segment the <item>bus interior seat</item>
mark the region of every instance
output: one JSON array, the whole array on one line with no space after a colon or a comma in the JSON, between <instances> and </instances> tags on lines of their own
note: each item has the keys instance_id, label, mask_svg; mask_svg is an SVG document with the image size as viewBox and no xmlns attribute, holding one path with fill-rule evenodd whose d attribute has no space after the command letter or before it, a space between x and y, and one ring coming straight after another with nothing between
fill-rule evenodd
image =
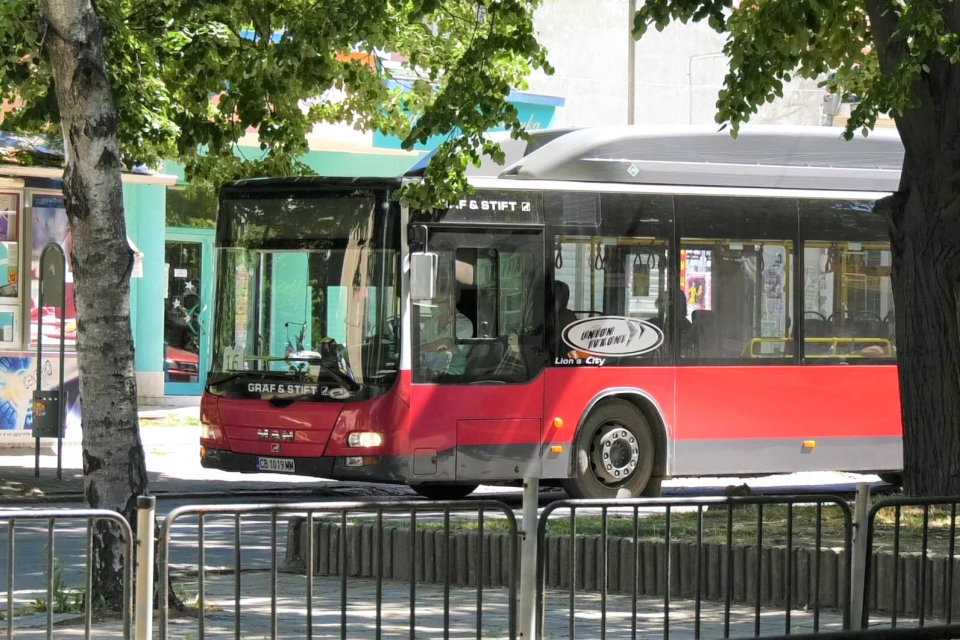
<instances>
[{"instance_id":1,"label":"bus interior seat","mask_svg":"<svg viewBox=\"0 0 960 640\"><path fill-rule=\"evenodd\" d=\"M864 338L872 338L881 339L887 336L888 330L883 321L878 319L866 317L861 317L853 319L847 319L846 334L851 337Z\"/></svg>"},{"instance_id":2,"label":"bus interior seat","mask_svg":"<svg viewBox=\"0 0 960 640\"><path fill-rule=\"evenodd\" d=\"M804 338L827 338L832 336L834 331L832 323L828 320L823 319L817 314L807 312L804 317ZM804 352L811 355L820 355L830 353L831 345L824 343L810 342L805 345Z\"/></svg>"}]
</instances>

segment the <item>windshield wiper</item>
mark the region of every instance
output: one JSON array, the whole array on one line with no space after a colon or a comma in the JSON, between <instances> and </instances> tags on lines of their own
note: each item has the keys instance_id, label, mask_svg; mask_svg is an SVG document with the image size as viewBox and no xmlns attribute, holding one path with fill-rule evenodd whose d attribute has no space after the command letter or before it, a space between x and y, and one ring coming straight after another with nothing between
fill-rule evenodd
<instances>
[{"instance_id":1,"label":"windshield wiper","mask_svg":"<svg viewBox=\"0 0 960 640\"><path fill-rule=\"evenodd\" d=\"M212 374L211 377L218 375L222 375L224 377L206 380L208 385L214 385L221 384L242 378L253 376L277 378L285 379L290 377L291 372L287 371L280 372L276 371L248 370L243 371L229 372L223 372L220 374Z\"/></svg>"}]
</instances>

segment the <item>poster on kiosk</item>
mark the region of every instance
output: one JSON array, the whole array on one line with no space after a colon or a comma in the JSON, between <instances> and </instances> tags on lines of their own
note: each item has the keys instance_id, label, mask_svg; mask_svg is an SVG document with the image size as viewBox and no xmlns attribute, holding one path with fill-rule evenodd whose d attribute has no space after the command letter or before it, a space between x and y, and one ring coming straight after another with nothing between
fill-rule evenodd
<instances>
[{"instance_id":1,"label":"poster on kiosk","mask_svg":"<svg viewBox=\"0 0 960 640\"><path fill-rule=\"evenodd\" d=\"M44 352L40 369L42 390L56 390L59 382L59 359L54 348L59 346L61 325L65 330L65 344L68 351L64 364L65 408L66 433L79 433L80 416L79 405L79 373L75 355L71 352L76 343L76 313L73 298L73 280L70 262L71 239L62 194L28 193L30 205L32 237L23 239L30 241L30 246L24 248L30 255L29 344L0 350L0 448L15 446L33 446L32 425L32 396L38 385L36 345L40 314L43 314ZM40 254L49 242L55 242L63 248L66 255L66 309L40 307L38 282Z\"/></svg>"}]
</instances>

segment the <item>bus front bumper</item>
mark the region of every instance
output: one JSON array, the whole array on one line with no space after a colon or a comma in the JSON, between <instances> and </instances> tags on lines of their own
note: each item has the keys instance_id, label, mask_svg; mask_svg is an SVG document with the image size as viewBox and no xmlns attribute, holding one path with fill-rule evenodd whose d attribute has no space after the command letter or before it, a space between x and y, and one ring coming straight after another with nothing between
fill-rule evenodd
<instances>
[{"instance_id":1,"label":"bus front bumper","mask_svg":"<svg viewBox=\"0 0 960 640\"><path fill-rule=\"evenodd\" d=\"M252 454L242 454L221 449L205 448L201 457L201 465L205 468L244 473L268 473L306 476L337 480L371 481L389 483L407 483L404 458L399 456L389 456L365 459L366 464L357 467L347 466L345 458L328 457L312 458L274 458ZM279 468L267 469L261 468L260 458L267 460L277 460L285 462ZM288 461L292 462L294 468L290 469Z\"/></svg>"},{"instance_id":2,"label":"bus front bumper","mask_svg":"<svg viewBox=\"0 0 960 640\"><path fill-rule=\"evenodd\" d=\"M205 468L244 473L285 473L278 471L270 471L259 468L258 460L261 456L249 454L240 454L225 450L206 448L201 458L201 465ZM333 478L334 458L322 458L292 458L294 466L294 471L284 472L292 475L298 475L325 478Z\"/></svg>"}]
</instances>

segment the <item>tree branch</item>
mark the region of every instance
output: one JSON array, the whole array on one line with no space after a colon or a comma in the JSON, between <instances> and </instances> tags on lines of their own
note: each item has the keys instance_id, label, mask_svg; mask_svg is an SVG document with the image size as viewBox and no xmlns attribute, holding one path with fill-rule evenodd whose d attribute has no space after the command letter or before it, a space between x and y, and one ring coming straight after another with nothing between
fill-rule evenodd
<instances>
[{"instance_id":1,"label":"tree branch","mask_svg":"<svg viewBox=\"0 0 960 640\"><path fill-rule=\"evenodd\" d=\"M903 231L901 228L904 207L908 198L907 192L903 191L897 191L890 195L876 201L874 208L874 213L881 215L888 225L888 230L892 237L899 237L903 235Z\"/></svg>"},{"instance_id":2,"label":"tree branch","mask_svg":"<svg viewBox=\"0 0 960 640\"><path fill-rule=\"evenodd\" d=\"M870 25L881 67L884 73L891 73L901 63L902 59L907 52L905 44L896 37L896 33L899 27L899 16L890 0L865 0L864 4L870 21Z\"/></svg>"},{"instance_id":3,"label":"tree branch","mask_svg":"<svg viewBox=\"0 0 960 640\"><path fill-rule=\"evenodd\" d=\"M943 14L945 23L952 33L960 35L960 3L953 2L949 8L944 10Z\"/></svg>"}]
</instances>

